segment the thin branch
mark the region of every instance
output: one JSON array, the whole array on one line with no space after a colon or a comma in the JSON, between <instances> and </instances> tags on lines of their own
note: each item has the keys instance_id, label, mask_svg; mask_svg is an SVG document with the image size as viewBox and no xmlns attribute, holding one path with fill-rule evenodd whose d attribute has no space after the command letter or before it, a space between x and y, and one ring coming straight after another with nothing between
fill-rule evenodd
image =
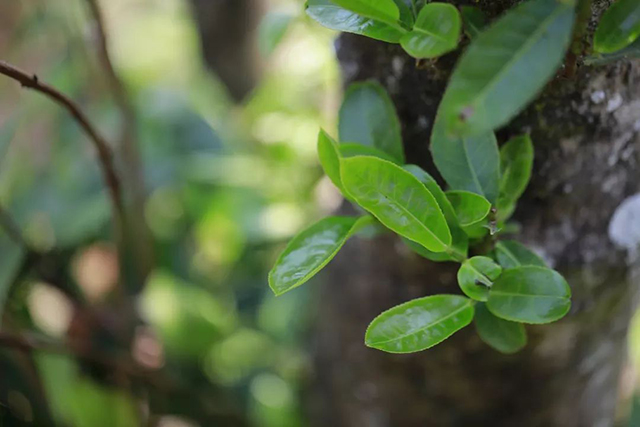
<instances>
[{"instance_id":1,"label":"thin branch","mask_svg":"<svg viewBox=\"0 0 640 427\"><path fill-rule=\"evenodd\" d=\"M114 214L114 223L118 244L122 245L122 238L124 219L124 209L121 186L114 164L113 154L108 144L77 105L68 97L53 87L40 81L36 75L29 74L5 62L0 59L0 73L18 82L24 87L41 93L48 97L65 108L72 116L89 137L97 151L104 180L109 192Z\"/></svg>"},{"instance_id":2,"label":"thin branch","mask_svg":"<svg viewBox=\"0 0 640 427\"><path fill-rule=\"evenodd\" d=\"M130 242L138 246L136 252L140 257L141 262L142 276L146 276L152 267L152 252L149 233L143 216L145 196L144 191L144 177L141 157L136 142L136 125L137 119L135 109L131 102L124 84L115 69L110 55L109 44L104 18L98 0L86 0L94 21L97 40L98 55L101 66L106 74L112 95L122 115L121 146L122 152L128 178L127 182L131 188L133 208L130 212L132 222L130 231L138 236Z\"/></svg>"}]
</instances>

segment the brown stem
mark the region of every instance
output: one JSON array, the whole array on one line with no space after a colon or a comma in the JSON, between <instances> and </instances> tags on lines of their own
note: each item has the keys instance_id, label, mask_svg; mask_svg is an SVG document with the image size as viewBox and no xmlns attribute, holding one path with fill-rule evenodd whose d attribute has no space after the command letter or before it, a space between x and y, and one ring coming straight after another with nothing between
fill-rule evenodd
<instances>
[{"instance_id":1,"label":"brown stem","mask_svg":"<svg viewBox=\"0 0 640 427\"><path fill-rule=\"evenodd\" d=\"M112 152L108 144L77 105L68 97L53 87L40 81L38 77L27 73L5 62L0 59L0 73L20 83L23 87L40 92L65 108L72 116L89 137L97 151L104 181L108 189L112 205L116 238L119 247L121 247L124 218L124 209L120 182L116 172Z\"/></svg>"},{"instance_id":2,"label":"brown stem","mask_svg":"<svg viewBox=\"0 0 640 427\"><path fill-rule=\"evenodd\" d=\"M110 56L108 40L103 14L97 0L86 0L94 21L96 34L98 55L102 70L106 73L111 92L122 116L121 147L129 184L131 189L132 202L133 206L129 213L131 218L130 227L127 231L137 235L130 243L137 246L135 252L139 257L141 273L143 281L152 267L152 253L149 234L143 217L145 196L144 191L144 180L142 163L139 150L136 143L136 114L127 92L126 88L116 71Z\"/></svg>"}]
</instances>

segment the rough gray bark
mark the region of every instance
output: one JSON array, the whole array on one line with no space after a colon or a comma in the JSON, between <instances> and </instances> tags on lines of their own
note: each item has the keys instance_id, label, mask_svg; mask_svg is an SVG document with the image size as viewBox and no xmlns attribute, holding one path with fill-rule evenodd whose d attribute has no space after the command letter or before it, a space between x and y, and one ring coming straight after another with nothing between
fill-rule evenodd
<instances>
[{"instance_id":1,"label":"rough gray bark","mask_svg":"<svg viewBox=\"0 0 640 427\"><path fill-rule=\"evenodd\" d=\"M556 324L529 328L529 346L517 355L502 356L479 341L472 325L431 350L411 355L391 355L366 348L363 343L366 326L380 312L409 299L442 292L457 293L456 265L432 263L413 254L391 235L371 240L353 239L330 266L323 288L316 334L316 379L310 401L312 425L345 427L482 426L606 427L613 424L619 381L626 354L626 337L638 285L637 264L611 242L607 229L614 212L624 199L640 190L640 62L624 61L602 68L581 67L574 79L556 78L533 105L498 134L500 141L530 130L535 146L536 159L532 181L516 212L515 220L522 225L522 233L515 238L533 246L568 279L574 293L571 314ZM431 170L428 147L431 124L455 57L448 56L422 70L397 47L351 35L342 35L336 44L346 83L374 78L389 89L403 124L404 142L409 161Z\"/></svg>"}]
</instances>

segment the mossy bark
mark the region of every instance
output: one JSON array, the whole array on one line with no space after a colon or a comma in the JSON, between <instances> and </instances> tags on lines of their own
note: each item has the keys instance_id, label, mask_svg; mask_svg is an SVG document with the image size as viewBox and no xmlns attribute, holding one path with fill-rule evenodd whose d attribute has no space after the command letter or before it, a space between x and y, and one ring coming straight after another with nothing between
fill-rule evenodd
<instances>
[{"instance_id":1,"label":"mossy bark","mask_svg":"<svg viewBox=\"0 0 640 427\"><path fill-rule=\"evenodd\" d=\"M613 244L607 232L614 211L626 198L640 190L640 61L623 61L601 68L579 67L573 78L558 77L548 85L539 98L507 127L498 132L499 141L529 131L535 144L534 176L513 218L523 227L516 238L534 247L569 280L573 293L572 311L562 322L529 328L529 345L517 355L503 356L481 343L471 325L437 347L414 355L390 355L364 347L363 338L368 323L380 312L409 299L442 292L457 293L456 264L436 264L414 255L396 238L386 235L373 240L353 239L330 266L323 285L315 345L316 377L309 405L313 426L362 427L464 426L575 427L613 425L626 352L626 338L635 303L638 281L637 264ZM400 48L352 35L342 35L335 44L346 84L355 81L373 79L386 86L399 112L408 160L433 171L429 151L429 135L436 110L455 59L454 54L420 68Z\"/></svg>"}]
</instances>

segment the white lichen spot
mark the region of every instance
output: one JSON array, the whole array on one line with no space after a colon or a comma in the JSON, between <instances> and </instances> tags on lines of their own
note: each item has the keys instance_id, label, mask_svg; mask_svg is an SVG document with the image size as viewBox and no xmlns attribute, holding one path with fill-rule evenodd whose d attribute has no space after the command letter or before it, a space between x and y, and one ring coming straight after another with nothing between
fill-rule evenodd
<instances>
[{"instance_id":1,"label":"white lichen spot","mask_svg":"<svg viewBox=\"0 0 640 427\"><path fill-rule=\"evenodd\" d=\"M611 241L618 247L625 249L629 252L630 257L635 258L640 247L640 193L626 199L616 210L610 222L608 232Z\"/></svg>"},{"instance_id":2,"label":"white lichen spot","mask_svg":"<svg viewBox=\"0 0 640 427\"><path fill-rule=\"evenodd\" d=\"M605 97L605 92L601 90L600 90L593 92L591 95L591 99L593 103L598 104L599 104L604 101Z\"/></svg>"},{"instance_id":3,"label":"white lichen spot","mask_svg":"<svg viewBox=\"0 0 640 427\"><path fill-rule=\"evenodd\" d=\"M399 56L395 56L392 60L391 64L393 72L396 76L400 76L402 73L404 68L405 62L404 58L403 58Z\"/></svg>"},{"instance_id":4,"label":"white lichen spot","mask_svg":"<svg viewBox=\"0 0 640 427\"><path fill-rule=\"evenodd\" d=\"M616 110L621 107L623 103L623 99L621 95L617 93L607 102L606 111L610 113Z\"/></svg>"}]
</instances>

